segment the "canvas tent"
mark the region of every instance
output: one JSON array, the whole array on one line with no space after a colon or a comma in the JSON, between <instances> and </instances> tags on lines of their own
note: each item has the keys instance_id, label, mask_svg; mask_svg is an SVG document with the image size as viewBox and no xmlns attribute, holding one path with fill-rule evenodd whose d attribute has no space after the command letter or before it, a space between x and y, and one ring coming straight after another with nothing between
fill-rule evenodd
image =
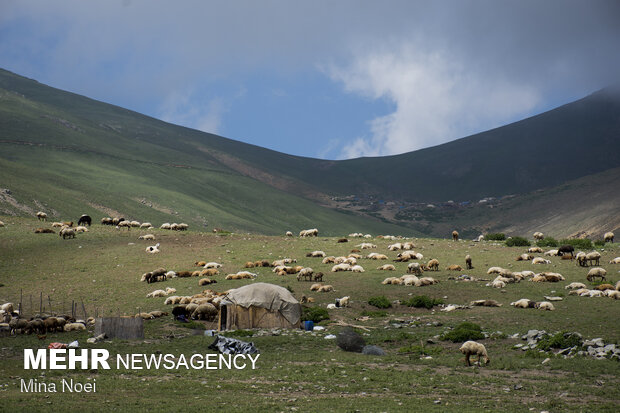
<instances>
[{"instance_id":1,"label":"canvas tent","mask_svg":"<svg viewBox=\"0 0 620 413\"><path fill-rule=\"evenodd\" d=\"M296 328L300 327L301 307L299 302L286 288L268 283L254 283L229 291L220 305L218 324L220 330L255 328Z\"/></svg>"}]
</instances>

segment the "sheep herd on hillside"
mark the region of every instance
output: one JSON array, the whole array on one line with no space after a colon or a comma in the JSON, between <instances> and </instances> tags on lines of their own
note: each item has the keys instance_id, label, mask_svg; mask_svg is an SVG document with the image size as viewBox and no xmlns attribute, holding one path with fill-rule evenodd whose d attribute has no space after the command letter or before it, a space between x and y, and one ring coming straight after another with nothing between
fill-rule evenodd
<instances>
[{"instance_id":1,"label":"sheep herd on hillside","mask_svg":"<svg viewBox=\"0 0 620 413\"><path fill-rule=\"evenodd\" d=\"M159 268L142 274L139 280L148 284L164 282L174 278L196 278L199 287L217 283L220 276L225 280L255 280L263 276L259 269L268 267L273 274L283 277L294 276L298 282L313 282L308 290L323 293L331 293L336 291L333 285L327 283L328 279L336 281L340 273L350 273L362 278L370 266L372 271L398 271L400 263L406 263L404 275L385 278L380 284L389 288L393 285L412 287L431 286L439 282L439 277L424 276L425 272L438 273L442 270L460 272L474 269L473 258L469 253L465 256L462 263L441 263L438 258L430 257L425 258L413 241L394 235L378 235L376 240L395 241L383 248L371 241L372 234L350 233L347 237L338 239L337 244L348 242L350 238L364 238L364 242L355 245L351 251L342 255L330 255L324 250L314 250L306 253L304 265L297 264L297 259L289 257L274 260L262 259L245 261L242 269L221 274L223 264L215 261L199 260L195 262L193 270ZM174 295L178 290L171 287L149 291L147 298L164 298L163 304L174 306L170 312L157 310L149 313L137 313L136 317L151 319L171 314L176 318L181 317L200 320L214 320L217 316L219 307L227 292L218 292L208 289L196 294L184 296ZM586 282L607 281L607 270L601 267L601 254L597 251L575 251L572 245L563 245L558 248L545 251L539 247L531 247L516 257L514 261L531 262L533 268L549 268L557 258L574 260L575 266L590 267L584 277ZM60 317L39 315L27 320L21 318L19 313L12 303L4 303L1 308L0 315L3 319L0 328L13 333L34 333L42 335L48 332L85 329L93 320L78 320L64 316ZM490 266L485 274L495 277L486 281L486 286L503 289L512 288L520 282L555 283L565 281L565 277L559 273L545 270L538 272L529 270L515 271L499 266ZM76 234L88 232L93 220L89 215L82 215L75 226L73 221L51 222L51 228L36 228L35 233L55 233L54 228L58 228L58 235L64 239L75 238ZM620 284L601 284L590 289L582 282L574 282L565 286L569 294L585 297L601 297L620 298ZM515 308L555 311L556 307L552 302L562 297L545 297L544 302L523 298L509 304ZM129 230L136 228L147 230L156 229L151 223L117 218L106 217L101 219L101 224ZM483 345L475 342L466 342L460 349L465 355L468 366L470 356L476 355L488 362L488 356ZM328 309L347 308L354 300L348 295L337 300L338 304L327 304ZM164 223L158 227L163 230L188 231L188 224ZM476 300L469 305L476 306L498 307L503 305L494 300ZM299 238L318 237L319 232L316 227L299 231ZM160 242L145 248L146 253L155 254L160 253ZM449 277L458 281L479 281L473 277L462 275L458 278ZM40 210L36 215L38 221L47 222L48 215ZM150 233L138 236L139 240L155 240L155 235ZM324 273L313 270L318 264L331 266ZM604 241L614 243L614 233L604 233ZM456 230L451 233L453 242L463 242ZM534 240L544 240L544 234L536 231L533 235ZM314 298L304 295L300 300L305 303L314 302ZM374 261L389 261L393 261L379 266L368 264ZM620 264L620 257L615 257L608 264ZM287 231L284 237L293 237L293 231ZM473 242L480 242L485 238L481 235Z\"/></svg>"}]
</instances>

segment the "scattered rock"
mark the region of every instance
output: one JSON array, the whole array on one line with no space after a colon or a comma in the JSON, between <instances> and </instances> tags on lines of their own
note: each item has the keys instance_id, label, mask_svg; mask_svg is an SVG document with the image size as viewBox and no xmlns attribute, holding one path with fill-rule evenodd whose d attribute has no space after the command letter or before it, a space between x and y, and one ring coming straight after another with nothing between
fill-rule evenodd
<instances>
[{"instance_id":1,"label":"scattered rock","mask_svg":"<svg viewBox=\"0 0 620 413\"><path fill-rule=\"evenodd\" d=\"M363 347L362 352L363 354L370 355L383 356L387 353L381 348L377 346L371 345L367 345Z\"/></svg>"},{"instance_id":2,"label":"scattered rock","mask_svg":"<svg viewBox=\"0 0 620 413\"><path fill-rule=\"evenodd\" d=\"M337 345L342 349L346 351L357 352L362 352L365 345L365 340L357 333L350 327L346 327L339 332L337 336Z\"/></svg>"}]
</instances>

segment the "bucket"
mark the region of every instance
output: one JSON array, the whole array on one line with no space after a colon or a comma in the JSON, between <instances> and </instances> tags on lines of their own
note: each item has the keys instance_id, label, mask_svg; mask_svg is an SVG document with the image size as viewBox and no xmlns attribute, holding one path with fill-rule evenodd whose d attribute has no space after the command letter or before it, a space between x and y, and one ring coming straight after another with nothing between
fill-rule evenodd
<instances>
[{"instance_id":1,"label":"bucket","mask_svg":"<svg viewBox=\"0 0 620 413\"><path fill-rule=\"evenodd\" d=\"M304 329L307 331L312 331L314 328L314 322L310 320L304 322Z\"/></svg>"}]
</instances>

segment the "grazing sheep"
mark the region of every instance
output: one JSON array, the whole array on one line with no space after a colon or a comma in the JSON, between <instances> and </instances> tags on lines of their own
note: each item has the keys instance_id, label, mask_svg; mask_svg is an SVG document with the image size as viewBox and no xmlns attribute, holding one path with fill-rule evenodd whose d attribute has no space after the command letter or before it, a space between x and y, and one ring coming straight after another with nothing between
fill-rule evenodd
<instances>
[{"instance_id":1,"label":"grazing sheep","mask_svg":"<svg viewBox=\"0 0 620 413\"><path fill-rule=\"evenodd\" d=\"M544 239L544 234L541 232L536 232L533 234L533 238L536 240L540 240Z\"/></svg>"},{"instance_id":2,"label":"grazing sheep","mask_svg":"<svg viewBox=\"0 0 620 413\"><path fill-rule=\"evenodd\" d=\"M59 236L62 236L63 239L70 238L75 238L76 234L76 233L75 229L68 227L62 227L60 231L59 232Z\"/></svg>"},{"instance_id":3,"label":"grazing sheep","mask_svg":"<svg viewBox=\"0 0 620 413\"><path fill-rule=\"evenodd\" d=\"M286 237L293 237L293 233L291 231L287 231L285 234Z\"/></svg>"},{"instance_id":4,"label":"grazing sheep","mask_svg":"<svg viewBox=\"0 0 620 413\"><path fill-rule=\"evenodd\" d=\"M541 301L543 302L538 302L535 304L535 308L542 310L552 311L555 310L554 306L551 302L547 301Z\"/></svg>"},{"instance_id":5,"label":"grazing sheep","mask_svg":"<svg viewBox=\"0 0 620 413\"><path fill-rule=\"evenodd\" d=\"M193 312L191 316L192 318L197 319L212 320L218 315L218 311L214 305L210 303L205 303L198 306Z\"/></svg>"},{"instance_id":6,"label":"grazing sheep","mask_svg":"<svg viewBox=\"0 0 620 413\"><path fill-rule=\"evenodd\" d=\"M571 245L562 245L558 250L558 254L559 256L563 256L565 254L569 254L570 252L571 258L574 254L574 247Z\"/></svg>"},{"instance_id":7,"label":"grazing sheep","mask_svg":"<svg viewBox=\"0 0 620 413\"><path fill-rule=\"evenodd\" d=\"M570 290L586 288L586 285L582 283L577 282L573 282L566 286L565 285L565 289L572 289Z\"/></svg>"},{"instance_id":8,"label":"grazing sheep","mask_svg":"<svg viewBox=\"0 0 620 413\"><path fill-rule=\"evenodd\" d=\"M620 264L620 257L617 257L609 261L609 264Z\"/></svg>"},{"instance_id":9,"label":"grazing sheep","mask_svg":"<svg viewBox=\"0 0 620 413\"><path fill-rule=\"evenodd\" d=\"M417 274L421 275L423 271L421 266L420 264L416 262L417 263L412 263L408 264L407 269L407 273L413 274Z\"/></svg>"},{"instance_id":10,"label":"grazing sheep","mask_svg":"<svg viewBox=\"0 0 620 413\"><path fill-rule=\"evenodd\" d=\"M454 265L449 265L447 268L447 270L454 271L462 271L462 267L459 265L452 264Z\"/></svg>"},{"instance_id":11,"label":"grazing sheep","mask_svg":"<svg viewBox=\"0 0 620 413\"><path fill-rule=\"evenodd\" d=\"M324 264L335 263L335 257L333 256L328 256L324 258L323 257L322 263Z\"/></svg>"},{"instance_id":12,"label":"grazing sheep","mask_svg":"<svg viewBox=\"0 0 620 413\"><path fill-rule=\"evenodd\" d=\"M590 265L596 265L600 265L599 260L600 262L601 255L598 251L594 251L587 254L586 255L586 259L589 261ZM594 260L594 264L593 263Z\"/></svg>"},{"instance_id":13,"label":"grazing sheep","mask_svg":"<svg viewBox=\"0 0 620 413\"><path fill-rule=\"evenodd\" d=\"M472 306L476 306L495 307L500 307L503 305L502 304L494 300L477 300L470 302L471 307Z\"/></svg>"},{"instance_id":14,"label":"grazing sheep","mask_svg":"<svg viewBox=\"0 0 620 413\"><path fill-rule=\"evenodd\" d=\"M332 285L323 285L319 287L318 292L329 292L334 291L334 289Z\"/></svg>"},{"instance_id":15,"label":"grazing sheep","mask_svg":"<svg viewBox=\"0 0 620 413\"><path fill-rule=\"evenodd\" d=\"M209 262L204 265L204 268L221 268L222 266L222 264L215 262Z\"/></svg>"},{"instance_id":16,"label":"grazing sheep","mask_svg":"<svg viewBox=\"0 0 620 413\"><path fill-rule=\"evenodd\" d=\"M153 253L158 253L160 252L159 248L160 244L159 243L155 244L157 245L151 246L146 247L145 251L148 253L155 254Z\"/></svg>"},{"instance_id":17,"label":"grazing sheep","mask_svg":"<svg viewBox=\"0 0 620 413\"><path fill-rule=\"evenodd\" d=\"M40 211L36 213L38 220L42 221L46 221L47 219L47 214L41 211Z\"/></svg>"},{"instance_id":18,"label":"grazing sheep","mask_svg":"<svg viewBox=\"0 0 620 413\"><path fill-rule=\"evenodd\" d=\"M578 266L587 267L588 263L587 262L587 254L584 252L578 252L576 256Z\"/></svg>"},{"instance_id":19,"label":"grazing sheep","mask_svg":"<svg viewBox=\"0 0 620 413\"><path fill-rule=\"evenodd\" d=\"M85 224L91 227L92 219L89 215L83 214L78 220L77 225L79 226Z\"/></svg>"},{"instance_id":20,"label":"grazing sheep","mask_svg":"<svg viewBox=\"0 0 620 413\"><path fill-rule=\"evenodd\" d=\"M396 269L394 265L390 264L385 264L377 268L378 270L391 271L395 271Z\"/></svg>"},{"instance_id":21,"label":"grazing sheep","mask_svg":"<svg viewBox=\"0 0 620 413\"><path fill-rule=\"evenodd\" d=\"M317 237L318 235L318 229L314 228L313 229L309 229L300 231L299 236L302 237Z\"/></svg>"},{"instance_id":22,"label":"grazing sheep","mask_svg":"<svg viewBox=\"0 0 620 413\"><path fill-rule=\"evenodd\" d=\"M323 275L325 275L321 272L319 272L314 274L313 281L323 281Z\"/></svg>"},{"instance_id":23,"label":"grazing sheep","mask_svg":"<svg viewBox=\"0 0 620 413\"><path fill-rule=\"evenodd\" d=\"M551 264L551 261L543 258L541 257L537 257L532 260L532 264Z\"/></svg>"},{"instance_id":24,"label":"grazing sheep","mask_svg":"<svg viewBox=\"0 0 620 413\"><path fill-rule=\"evenodd\" d=\"M557 249L554 249L544 252L545 257L546 256L557 256L559 251Z\"/></svg>"},{"instance_id":25,"label":"grazing sheep","mask_svg":"<svg viewBox=\"0 0 620 413\"><path fill-rule=\"evenodd\" d=\"M604 242L609 242L613 243L614 241L614 233L612 232L608 232L604 234Z\"/></svg>"},{"instance_id":26,"label":"grazing sheep","mask_svg":"<svg viewBox=\"0 0 620 413\"><path fill-rule=\"evenodd\" d=\"M54 233L56 232L51 229L47 228L36 228L34 232L35 234L42 233Z\"/></svg>"},{"instance_id":27,"label":"grazing sheep","mask_svg":"<svg viewBox=\"0 0 620 413\"><path fill-rule=\"evenodd\" d=\"M302 277L303 278L309 281L312 281L313 277L314 271L311 267L306 267L301 269L298 273L297 277L298 281L300 281Z\"/></svg>"},{"instance_id":28,"label":"grazing sheep","mask_svg":"<svg viewBox=\"0 0 620 413\"><path fill-rule=\"evenodd\" d=\"M145 222L141 224L140 223L140 228L143 229L149 229L153 228L153 225L149 222Z\"/></svg>"},{"instance_id":29,"label":"grazing sheep","mask_svg":"<svg viewBox=\"0 0 620 413\"><path fill-rule=\"evenodd\" d=\"M105 217L101 219L101 224L104 225L113 225L113 219L109 217Z\"/></svg>"},{"instance_id":30,"label":"grazing sheep","mask_svg":"<svg viewBox=\"0 0 620 413\"><path fill-rule=\"evenodd\" d=\"M171 224L169 223L163 223L162 225L161 223L160 229L164 229L169 230L171 229Z\"/></svg>"},{"instance_id":31,"label":"grazing sheep","mask_svg":"<svg viewBox=\"0 0 620 413\"><path fill-rule=\"evenodd\" d=\"M348 271L350 271L352 267L351 266L350 264L346 263L340 263L342 264L337 264L332 267L331 272Z\"/></svg>"},{"instance_id":32,"label":"grazing sheep","mask_svg":"<svg viewBox=\"0 0 620 413\"><path fill-rule=\"evenodd\" d=\"M473 354L479 356L477 362L480 367L481 363L481 357L484 361L486 365L491 362L487 354L487 350L483 344L471 340L466 342L460 347L460 351L465 355L465 361L467 366L471 366L470 358Z\"/></svg>"},{"instance_id":33,"label":"grazing sheep","mask_svg":"<svg viewBox=\"0 0 620 413\"><path fill-rule=\"evenodd\" d=\"M534 307L536 303L528 299L521 299L514 302L510 303L510 305L515 307L516 308L534 308Z\"/></svg>"},{"instance_id":34,"label":"grazing sheep","mask_svg":"<svg viewBox=\"0 0 620 413\"><path fill-rule=\"evenodd\" d=\"M119 222L117 226L116 227L117 229L126 228L129 232L131 228L131 222L129 221L124 220L124 221Z\"/></svg>"},{"instance_id":35,"label":"grazing sheep","mask_svg":"<svg viewBox=\"0 0 620 413\"><path fill-rule=\"evenodd\" d=\"M465 260L466 264L466 268L469 269L473 269L472 260L471 256L470 255L466 255Z\"/></svg>"},{"instance_id":36,"label":"grazing sheep","mask_svg":"<svg viewBox=\"0 0 620 413\"><path fill-rule=\"evenodd\" d=\"M429 271L439 271L439 261L436 259L431 259L426 265L424 268L424 270Z\"/></svg>"},{"instance_id":37,"label":"grazing sheep","mask_svg":"<svg viewBox=\"0 0 620 413\"><path fill-rule=\"evenodd\" d=\"M595 267L595 268L590 269L587 275L587 280L591 282L595 277L600 277L602 281L606 280L606 275L607 273L605 269L599 267Z\"/></svg>"},{"instance_id":38,"label":"grazing sheep","mask_svg":"<svg viewBox=\"0 0 620 413\"><path fill-rule=\"evenodd\" d=\"M458 241L459 239L459 234L455 229L452 233L452 237L453 241Z\"/></svg>"}]
</instances>

